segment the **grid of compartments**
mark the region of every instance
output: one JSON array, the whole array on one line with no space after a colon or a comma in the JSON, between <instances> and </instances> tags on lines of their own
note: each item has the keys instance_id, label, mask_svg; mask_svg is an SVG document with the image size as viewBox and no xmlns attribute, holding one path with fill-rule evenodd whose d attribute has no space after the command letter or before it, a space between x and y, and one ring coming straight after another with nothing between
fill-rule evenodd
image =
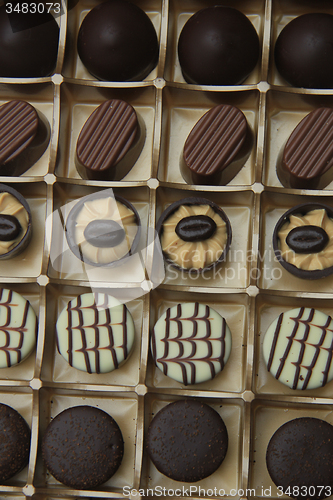
<instances>
[{"instance_id":1,"label":"grid of compartments","mask_svg":"<svg viewBox=\"0 0 333 500\"><path fill-rule=\"evenodd\" d=\"M282 423L298 416L316 416L333 423L331 387L303 392L289 389L267 375L262 358L262 339L267 327L280 312L299 306L315 307L330 315L333 277L318 281L303 281L288 274L274 259L271 241L275 223L284 211L301 202L317 200L332 206L332 184L320 191L299 191L283 188L275 174L276 159L287 137L303 116L321 105L332 106L332 91L293 89L280 79L273 62L272 47L283 26L293 18L305 12L333 12L330 2L323 0L315 5L294 0L220 0L220 4L237 8L249 17L259 34L261 56L256 68L242 85L231 87L205 87L185 84L177 57L177 41L182 27L192 13L217 2L197 0L132 0L150 16L158 34L160 53L157 68L142 82L121 84L95 81L77 57L75 41L82 17L97 3L92 0L81 0L57 20L61 27L57 66L51 78L24 80L6 79L0 82L0 104L15 98L21 98L31 103L47 117L51 125L51 144L36 165L20 177L3 177L2 182L16 188L27 200L32 210L34 238L23 256L0 262L2 285L20 293L30 301L38 317L38 337L36 353L21 365L1 371L0 401L13 407L23 415L32 429L29 466L0 488L2 498L18 499L123 498L123 486L133 489L161 487L178 488L183 485L161 475L151 463L144 449L144 434L154 414L167 403L186 397L198 398L210 404L224 418L230 439L228 454L219 470L196 486L239 491L234 498L254 496L246 490L255 489L255 497L264 497L263 489L273 487L272 498L278 498L265 467L265 452L270 437ZM96 269L87 274L67 248L58 214L61 209L65 215L73 202L83 196L109 187L134 204L140 215L143 228L139 246L146 268L151 269L153 254L149 244L149 234L165 207L172 202L194 194L216 202L228 214L233 230L233 241L227 260L216 272L199 277L167 272L162 284L149 292L144 273L134 266L130 271L131 279L125 284L121 271L107 272ZM58 483L45 469L40 452L40 441L50 420L65 408L82 404L97 406L111 414L119 424L125 441L125 455L121 467L111 479L96 491L73 491ZM154 366L149 350L149 334L157 318L171 305L197 300L210 305L225 317L232 333L231 356L223 372L210 383L187 387L166 377ZM54 323L67 301L93 288L106 291L126 301L135 323L136 336L134 352L123 367L109 374L89 375L69 367L56 350ZM251 154L242 170L227 186L196 186L186 184L179 171L179 160L186 137L198 119L215 104L234 104L244 112L255 138ZM120 98L130 103L143 118L147 132L144 148L135 166L123 180L115 182L81 180L74 166L75 145L80 129L91 112L101 103L109 98Z\"/></svg>"}]
</instances>

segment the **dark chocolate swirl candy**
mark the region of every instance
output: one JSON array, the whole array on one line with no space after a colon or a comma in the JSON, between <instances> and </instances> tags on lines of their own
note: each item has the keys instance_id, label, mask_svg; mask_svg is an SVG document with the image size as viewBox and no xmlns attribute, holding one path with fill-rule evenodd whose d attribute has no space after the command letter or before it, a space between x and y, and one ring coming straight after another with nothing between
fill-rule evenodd
<instances>
[{"instance_id":1,"label":"dark chocolate swirl candy","mask_svg":"<svg viewBox=\"0 0 333 500\"><path fill-rule=\"evenodd\" d=\"M96 247L103 248L109 248L114 247L118 245L124 240L125 236L125 232L123 228L116 221L104 219L105 220L94 220L89 223L84 231L84 235L87 241L91 244Z\"/></svg>"},{"instance_id":2,"label":"dark chocolate swirl candy","mask_svg":"<svg viewBox=\"0 0 333 500\"><path fill-rule=\"evenodd\" d=\"M0 214L0 241L10 241L15 239L19 234L22 228L19 222L15 216L7 214Z\"/></svg>"},{"instance_id":3,"label":"dark chocolate swirl candy","mask_svg":"<svg viewBox=\"0 0 333 500\"><path fill-rule=\"evenodd\" d=\"M203 241L210 238L215 232L217 227L215 221L208 216L204 215L195 215L193 216L189 216L179 221L175 229L176 234L184 241Z\"/></svg>"},{"instance_id":4,"label":"dark chocolate swirl candy","mask_svg":"<svg viewBox=\"0 0 333 500\"><path fill-rule=\"evenodd\" d=\"M329 241L329 236L323 228L316 226L308 225L304 226L296 227L290 231L286 239L288 246L297 253L305 254L312 253L317 253L323 250L326 246Z\"/></svg>"}]
</instances>

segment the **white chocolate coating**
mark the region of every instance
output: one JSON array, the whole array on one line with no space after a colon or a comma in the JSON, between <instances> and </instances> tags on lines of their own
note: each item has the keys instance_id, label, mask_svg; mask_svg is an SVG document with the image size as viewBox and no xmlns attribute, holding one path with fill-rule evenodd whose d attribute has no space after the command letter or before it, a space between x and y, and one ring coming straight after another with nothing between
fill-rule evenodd
<instances>
[{"instance_id":1,"label":"white chocolate coating","mask_svg":"<svg viewBox=\"0 0 333 500\"><path fill-rule=\"evenodd\" d=\"M12 216L16 217L21 226L22 229L18 236L13 240L9 241L0 241L0 255L3 255L7 253L17 246L27 232L29 219L28 214L26 210L22 204L18 201L16 197L7 192L2 192L0 195L0 214L12 215Z\"/></svg>"},{"instance_id":2,"label":"white chocolate coating","mask_svg":"<svg viewBox=\"0 0 333 500\"><path fill-rule=\"evenodd\" d=\"M162 249L177 266L187 269L202 269L207 267L218 260L222 254L227 242L227 227L225 222L218 213L217 213L208 205L181 205L178 209L167 218L163 224L163 232L161 238ZM215 222L217 227L215 233L208 239L201 241L184 241L176 234L175 230L178 223L184 218L197 215L205 215L211 218Z\"/></svg>"},{"instance_id":3,"label":"white chocolate coating","mask_svg":"<svg viewBox=\"0 0 333 500\"><path fill-rule=\"evenodd\" d=\"M318 270L327 268L333 265L333 220L328 217L326 210L322 209L316 209L309 212L305 215L298 214L290 216L289 220L282 227L278 233L278 237L280 242L280 247L281 255L284 260L300 269L307 270ZM324 229L329 237L329 241L325 248L320 252L308 254L302 254L294 252L287 244L286 239L291 230L297 227L307 226L308 225L312 225Z\"/></svg>"},{"instance_id":4,"label":"white chocolate coating","mask_svg":"<svg viewBox=\"0 0 333 500\"><path fill-rule=\"evenodd\" d=\"M70 365L77 369L91 373L106 373L118 368L128 357L133 346L135 333L133 319L126 306L110 295L102 293L85 293L70 301L60 314L56 323L57 343L58 351Z\"/></svg>"},{"instance_id":5,"label":"white chocolate coating","mask_svg":"<svg viewBox=\"0 0 333 500\"><path fill-rule=\"evenodd\" d=\"M282 313L270 326L265 335L263 345L263 354L268 370L279 381L293 389L313 389L321 387L333 379L333 365L332 361L333 347L333 321L331 317L315 309L302 307Z\"/></svg>"},{"instance_id":6,"label":"white chocolate coating","mask_svg":"<svg viewBox=\"0 0 333 500\"><path fill-rule=\"evenodd\" d=\"M37 332L37 320L36 315L32 307L28 301L18 293L7 289L0 289L0 368L7 368L16 365L28 357L35 347Z\"/></svg>"},{"instance_id":7,"label":"white chocolate coating","mask_svg":"<svg viewBox=\"0 0 333 500\"><path fill-rule=\"evenodd\" d=\"M184 303L170 308L159 318L154 327L151 340L151 351L157 367L166 375L186 385L201 383L211 379L222 370L229 357L231 350L231 334L224 318L212 308L206 305L195 303Z\"/></svg>"}]
</instances>

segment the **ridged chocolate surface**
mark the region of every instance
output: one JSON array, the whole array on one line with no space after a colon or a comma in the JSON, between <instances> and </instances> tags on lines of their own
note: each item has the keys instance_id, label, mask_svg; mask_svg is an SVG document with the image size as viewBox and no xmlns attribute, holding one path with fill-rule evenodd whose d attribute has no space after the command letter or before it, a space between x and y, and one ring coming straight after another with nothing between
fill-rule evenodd
<instances>
[{"instance_id":1,"label":"ridged chocolate surface","mask_svg":"<svg viewBox=\"0 0 333 500\"><path fill-rule=\"evenodd\" d=\"M138 126L137 118L135 110L126 102L119 100L109 100L100 105L90 116L82 129L77 142L77 157L80 163L86 168L96 171L101 171L109 169L118 163L126 154L130 149L135 139Z\"/></svg>"},{"instance_id":2,"label":"ridged chocolate surface","mask_svg":"<svg viewBox=\"0 0 333 500\"><path fill-rule=\"evenodd\" d=\"M319 108L309 114L300 122L291 135L286 144L283 157L283 161L285 168L289 170L292 175L302 179L308 179L322 175L333 166L333 109L329 108Z\"/></svg>"},{"instance_id":3,"label":"ridged chocolate surface","mask_svg":"<svg viewBox=\"0 0 333 500\"><path fill-rule=\"evenodd\" d=\"M186 141L184 148L184 160L189 169L198 174L205 175L211 175L218 171L222 170L230 164L239 151L245 139L247 131L247 124L246 119L242 112L236 107L228 105L221 105L213 108L206 113L197 123L190 133Z\"/></svg>"},{"instance_id":4,"label":"ridged chocolate surface","mask_svg":"<svg viewBox=\"0 0 333 500\"><path fill-rule=\"evenodd\" d=\"M17 157L32 141L37 133L38 123L38 116L36 111L31 105L26 102L17 100L8 102L0 107L0 165L5 164Z\"/></svg>"}]
</instances>

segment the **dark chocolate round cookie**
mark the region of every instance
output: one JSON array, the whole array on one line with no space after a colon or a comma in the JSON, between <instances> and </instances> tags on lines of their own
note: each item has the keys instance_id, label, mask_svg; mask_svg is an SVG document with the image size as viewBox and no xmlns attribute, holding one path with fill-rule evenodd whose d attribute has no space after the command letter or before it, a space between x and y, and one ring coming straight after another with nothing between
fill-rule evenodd
<instances>
[{"instance_id":1,"label":"dark chocolate round cookie","mask_svg":"<svg viewBox=\"0 0 333 500\"><path fill-rule=\"evenodd\" d=\"M158 412L151 422L148 431L146 446L149 456L158 470L166 476L174 480L186 482L196 482L209 476L216 471L225 458L228 446L228 436L226 427L220 415L211 407L204 403L194 400L180 400L168 405Z\"/></svg>"},{"instance_id":2,"label":"dark chocolate round cookie","mask_svg":"<svg viewBox=\"0 0 333 500\"><path fill-rule=\"evenodd\" d=\"M59 481L69 487L79 489L92 489L109 480L115 473L121 464L124 448L122 434L115 420L107 413L95 407L87 406L77 406L65 410L56 416L47 427L43 440L42 448L43 458L50 473Z\"/></svg>"},{"instance_id":3,"label":"dark chocolate round cookie","mask_svg":"<svg viewBox=\"0 0 333 500\"><path fill-rule=\"evenodd\" d=\"M313 500L320 499L330 496L327 490L333 487L333 426L325 421L316 418L304 417L289 421L280 427L272 437L267 448L266 459L268 472L276 485L282 487L284 491L289 488L291 498L309 498L309 494Z\"/></svg>"},{"instance_id":4,"label":"dark chocolate round cookie","mask_svg":"<svg viewBox=\"0 0 333 500\"><path fill-rule=\"evenodd\" d=\"M28 464L30 447L30 429L23 417L14 409L9 406L0 403L0 484L9 479L19 472Z\"/></svg>"}]
</instances>

